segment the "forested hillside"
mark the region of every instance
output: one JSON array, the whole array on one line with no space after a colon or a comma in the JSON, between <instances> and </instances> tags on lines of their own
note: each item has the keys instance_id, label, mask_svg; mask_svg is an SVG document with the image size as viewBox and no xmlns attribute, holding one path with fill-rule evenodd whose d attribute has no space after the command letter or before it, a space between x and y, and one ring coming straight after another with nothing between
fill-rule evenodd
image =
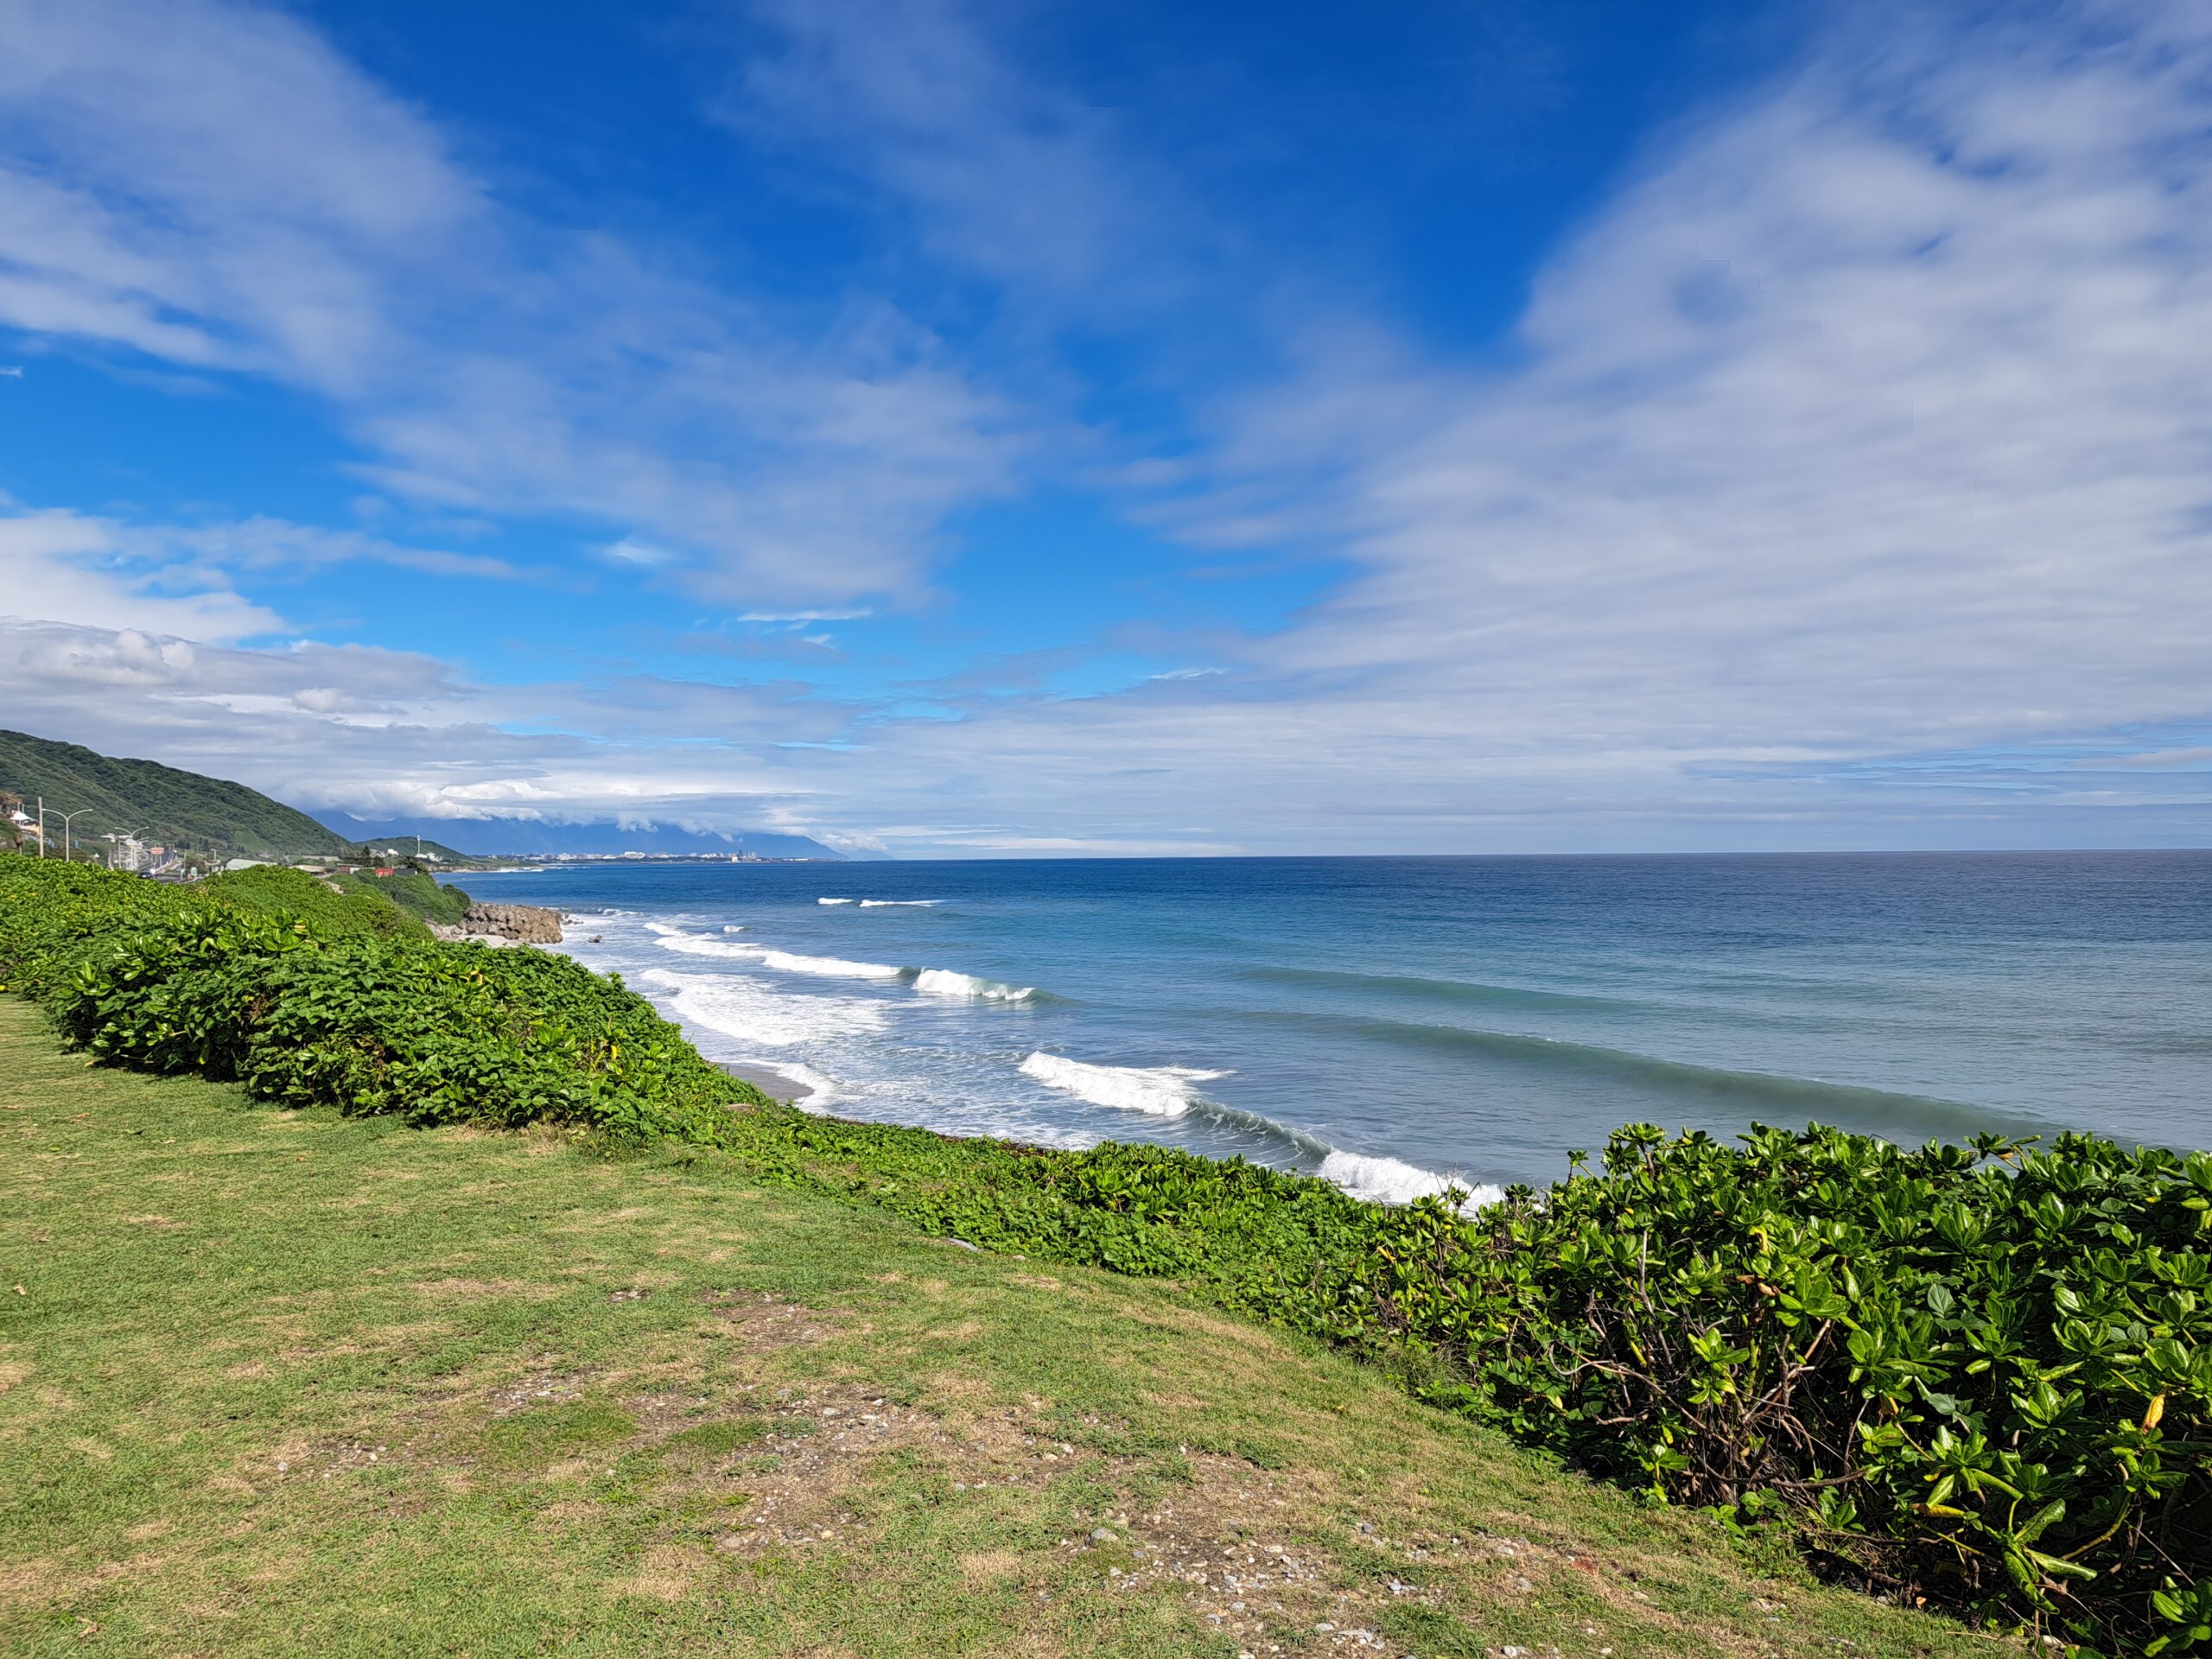
<instances>
[{"instance_id":1,"label":"forested hillside","mask_svg":"<svg viewBox=\"0 0 2212 1659\"><path fill-rule=\"evenodd\" d=\"M80 746L0 729L0 791L22 796L28 804L42 797L49 814L78 813L69 833L79 843L105 833L136 834L149 842L232 856L270 858L345 852L347 843L339 835L310 817L242 785L187 772L148 760L111 758ZM49 823L58 842L60 823Z\"/></svg>"}]
</instances>

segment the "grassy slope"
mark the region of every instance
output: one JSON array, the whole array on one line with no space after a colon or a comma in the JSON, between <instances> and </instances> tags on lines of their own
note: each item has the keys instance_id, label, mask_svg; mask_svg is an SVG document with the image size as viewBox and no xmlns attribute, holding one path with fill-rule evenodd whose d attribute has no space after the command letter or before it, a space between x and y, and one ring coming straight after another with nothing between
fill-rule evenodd
<instances>
[{"instance_id":1,"label":"grassy slope","mask_svg":"<svg viewBox=\"0 0 2212 1659\"><path fill-rule=\"evenodd\" d=\"M189 840L254 856L339 852L346 845L340 836L307 816L239 784L168 767L153 761L111 758L85 747L0 729L0 788L44 798L49 812L86 811L72 827L72 837L85 843L101 832L143 833L155 843ZM60 824L50 823L59 846Z\"/></svg>"},{"instance_id":2,"label":"grassy slope","mask_svg":"<svg viewBox=\"0 0 2212 1659\"><path fill-rule=\"evenodd\" d=\"M56 1052L35 1009L0 998L0 1643L9 1654L992 1654L1484 1653L1783 1656L1988 1654L1996 1644L1844 1594L1758 1580L1707 1525L1564 1477L1491 1434L1411 1403L1383 1376L1193 1306L1165 1286L962 1251L867 1208L749 1183L710 1159L599 1163L550 1135L500 1136L255 1109L232 1087L95 1070Z\"/></svg>"}]
</instances>

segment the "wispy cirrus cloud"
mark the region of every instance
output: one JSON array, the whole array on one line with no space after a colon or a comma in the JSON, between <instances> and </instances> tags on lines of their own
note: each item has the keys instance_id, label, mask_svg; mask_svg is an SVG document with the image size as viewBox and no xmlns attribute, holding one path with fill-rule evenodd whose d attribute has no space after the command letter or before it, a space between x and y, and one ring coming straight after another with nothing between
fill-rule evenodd
<instances>
[{"instance_id":1,"label":"wispy cirrus cloud","mask_svg":"<svg viewBox=\"0 0 2212 1659\"><path fill-rule=\"evenodd\" d=\"M121 350L182 368L261 375L324 397L365 451L359 470L383 487L426 503L526 515L563 513L607 522L683 552L686 580L709 592L834 598L912 587L939 518L956 505L1007 488L1027 440L1004 401L879 298L795 308L685 279L652 251L524 217L478 178L429 116L363 73L300 21L267 7L198 0L7 0L0 13L10 48L0 66L0 326Z\"/></svg>"},{"instance_id":2,"label":"wispy cirrus cloud","mask_svg":"<svg viewBox=\"0 0 2212 1659\"><path fill-rule=\"evenodd\" d=\"M2212 524L2203 486L2212 448L2212 27L2198 10L2146 2L2042 9L2032 18L1841 18L1786 75L1671 137L1545 270L1503 364L1457 371L1402 344L1317 351L1295 377L1220 404L1224 424L1178 480L1185 532L1225 544L1326 537L1353 560L1352 576L1284 631L1241 641L1233 677L1075 702L1003 702L877 744L870 779L966 804L1000 823L1092 822L1099 801L1133 831L1172 822L1246 825L1242 847L1794 843L1851 839L2203 838L2210 802L2186 766L2025 767L1982 752L2152 723L2212 725Z\"/></svg>"},{"instance_id":3,"label":"wispy cirrus cloud","mask_svg":"<svg viewBox=\"0 0 2212 1659\"><path fill-rule=\"evenodd\" d=\"M876 199L932 257L1017 289L1079 301L1092 321L1182 286L1202 245L1201 219L1179 180L1146 153L1125 117L1028 69L1005 48L1037 16L1011 8L988 19L960 0L893 0L853 7L817 7L796 0L765 0L738 10L752 36L728 88L712 106L721 121L776 151L800 145L867 178L880 194Z\"/></svg>"}]
</instances>

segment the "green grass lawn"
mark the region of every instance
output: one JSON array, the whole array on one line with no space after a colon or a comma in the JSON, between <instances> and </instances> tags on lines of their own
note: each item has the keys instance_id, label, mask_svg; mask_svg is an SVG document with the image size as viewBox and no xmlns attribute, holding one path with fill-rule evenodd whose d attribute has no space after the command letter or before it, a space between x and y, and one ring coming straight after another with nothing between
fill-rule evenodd
<instances>
[{"instance_id":1,"label":"green grass lawn","mask_svg":"<svg viewBox=\"0 0 2212 1659\"><path fill-rule=\"evenodd\" d=\"M0 997L0 1651L13 1655L467 1654L1085 1655L1957 1655L2005 1648L1929 1618L1757 1572L1702 1518L1645 1510L1407 1398L1391 1381L1309 1344L1224 1319L1161 1285L963 1250L863 1205L760 1185L713 1155L597 1161L552 1133L503 1135L256 1109L233 1087L94 1069L58 1051L35 1008Z\"/></svg>"}]
</instances>

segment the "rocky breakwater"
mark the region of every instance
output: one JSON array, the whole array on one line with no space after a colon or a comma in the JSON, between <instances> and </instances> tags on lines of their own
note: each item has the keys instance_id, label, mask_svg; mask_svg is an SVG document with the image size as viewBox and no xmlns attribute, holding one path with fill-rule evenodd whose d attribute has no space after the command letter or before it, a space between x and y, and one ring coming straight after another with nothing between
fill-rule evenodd
<instances>
[{"instance_id":1,"label":"rocky breakwater","mask_svg":"<svg viewBox=\"0 0 2212 1659\"><path fill-rule=\"evenodd\" d=\"M446 939L477 939L488 944L552 944L563 942L562 912L552 909L531 906L477 902L470 904L459 926L433 926L433 933Z\"/></svg>"}]
</instances>

